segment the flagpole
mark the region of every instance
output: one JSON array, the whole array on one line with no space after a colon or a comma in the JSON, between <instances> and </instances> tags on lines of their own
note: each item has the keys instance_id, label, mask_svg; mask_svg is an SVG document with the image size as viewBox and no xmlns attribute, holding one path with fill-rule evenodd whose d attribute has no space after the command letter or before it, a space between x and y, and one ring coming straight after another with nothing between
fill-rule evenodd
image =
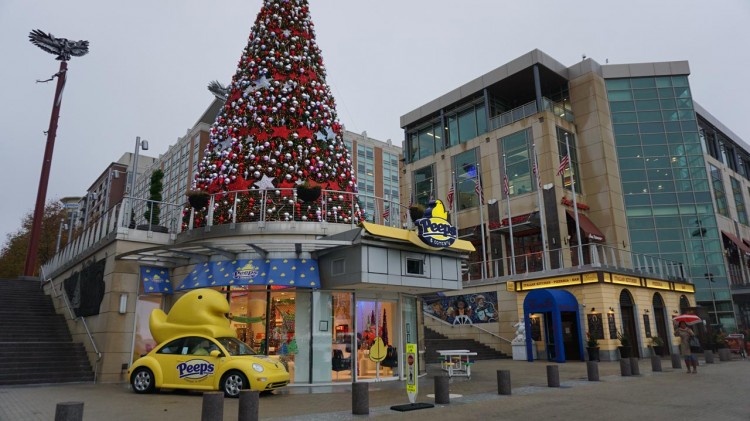
<instances>
[{"instance_id":1,"label":"flagpole","mask_svg":"<svg viewBox=\"0 0 750 421\"><path fill-rule=\"evenodd\" d=\"M512 218L511 211L511 205L510 198L509 189L505 188L505 194L507 203L508 219L510 242L511 259L509 267L510 267L510 275L516 275L515 264L514 239ZM508 186L507 185L507 175L506 154L503 154L503 171L505 179L504 185Z\"/></svg>"},{"instance_id":2,"label":"flagpole","mask_svg":"<svg viewBox=\"0 0 750 421\"><path fill-rule=\"evenodd\" d=\"M543 200L542 186L540 174L540 168L538 162L536 145L532 144L534 156L534 165L536 169L536 174L535 174L537 185L537 189L538 203L540 215L541 228L543 252L543 270L546 271L549 266L548 261L549 258L548 253L548 249L546 227L546 221L545 210Z\"/></svg>"},{"instance_id":3,"label":"flagpole","mask_svg":"<svg viewBox=\"0 0 750 421\"><path fill-rule=\"evenodd\" d=\"M568 134L569 133L565 132L564 137L565 137L566 151L569 160L568 163L568 167L570 170L574 212L575 221L576 229L576 236L578 244L577 250L578 256L578 267L582 267L583 263L582 238L580 228L579 215L577 205L576 191L575 182L575 178L573 168L571 164L572 158L570 154Z\"/></svg>"},{"instance_id":4,"label":"flagpole","mask_svg":"<svg viewBox=\"0 0 750 421\"><path fill-rule=\"evenodd\" d=\"M458 202L457 198L457 194L455 180L455 172L451 170L451 190L453 193L453 198L450 205L453 217L451 220L452 224L455 228L457 232L459 228L458 219L458 214L457 209L458 207L457 202Z\"/></svg>"},{"instance_id":5,"label":"flagpole","mask_svg":"<svg viewBox=\"0 0 750 421\"><path fill-rule=\"evenodd\" d=\"M483 191L480 174L480 166L477 162L476 169L476 184L479 188L478 196L480 209L480 218L482 242L482 278L486 280L486 262L486 254L485 233L484 218L484 214L483 207L484 209Z\"/></svg>"}]
</instances>

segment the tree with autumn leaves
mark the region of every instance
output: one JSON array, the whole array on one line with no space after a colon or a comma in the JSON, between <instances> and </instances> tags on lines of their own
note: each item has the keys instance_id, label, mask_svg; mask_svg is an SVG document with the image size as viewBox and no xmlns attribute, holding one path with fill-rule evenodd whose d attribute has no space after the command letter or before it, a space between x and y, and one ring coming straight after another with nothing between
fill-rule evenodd
<instances>
[{"instance_id":1,"label":"tree with autumn leaves","mask_svg":"<svg viewBox=\"0 0 750 421\"><path fill-rule=\"evenodd\" d=\"M33 221L33 212L31 211L24 216L21 227L15 232L8 234L5 243L0 250L0 278L13 278L23 275L26 257L30 239L30 232ZM67 219L65 210L59 201L53 201L46 204L44 211L42 223L42 231L40 239L37 260L35 264L35 274L38 274L40 264L52 258L55 254L56 244L61 222ZM62 230L62 244L66 245L68 230Z\"/></svg>"},{"instance_id":2,"label":"tree with autumn leaves","mask_svg":"<svg viewBox=\"0 0 750 421\"><path fill-rule=\"evenodd\" d=\"M255 22L231 83L227 87L227 101L211 128L209 144L199 165L193 188L214 196L212 213L207 207L195 210L195 226L203 226L207 217L213 216L213 224L255 221L261 219L287 221L293 220L356 223L362 217L356 197L356 183L349 151L345 147L333 97L325 79L326 74L321 54L316 42L307 0L265 0ZM324 194L314 202L304 201L297 197L296 188L301 185L321 188ZM185 221L192 208L187 208Z\"/></svg>"}]
</instances>

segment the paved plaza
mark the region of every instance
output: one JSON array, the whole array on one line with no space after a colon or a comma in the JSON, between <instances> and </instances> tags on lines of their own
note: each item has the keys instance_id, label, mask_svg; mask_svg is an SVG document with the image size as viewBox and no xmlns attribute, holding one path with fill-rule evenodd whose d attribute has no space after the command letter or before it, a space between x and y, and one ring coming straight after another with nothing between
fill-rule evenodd
<instances>
[{"instance_id":1,"label":"paved plaza","mask_svg":"<svg viewBox=\"0 0 750 421\"><path fill-rule=\"evenodd\" d=\"M682 420L750 420L750 359L720 362L717 357L715 364L705 364L702 360L697 375L686 373L684 369L672 369L670 359L662 360L663 372L652 372L650 359L639 360L640 376L621 377L619 362L599 362L600 382L588 382L585 362L571 362L563 364L504 360L478 361L472 371L472 378L453 378L450 382L451 403L433 408L407 412L391 411L390 406L409 403L403 383L395 382L371 383L369 389L370 415L351 415L351 384L308 387L289 387L280 392L260 396L260 418L274 420L342 420L367 418L425 420L473 419L536 420ZM46 421L54 419L56 404L60 402L84 401L84 421L152 420L201 421L202 398L200 393L166 391L151 395L136 395L124 384L75 384L0 388L0 421ZM434 376L443 374L438 365L428 365L428 374L420 379L418 402L433 403ZM509 370L511 374L512 396L500 396L497 392L497 370ZM224 421L238 420L238 399L224 399ZM547 365L558 365L561 388L547 387Z\"/></svg>"}]
</instances>

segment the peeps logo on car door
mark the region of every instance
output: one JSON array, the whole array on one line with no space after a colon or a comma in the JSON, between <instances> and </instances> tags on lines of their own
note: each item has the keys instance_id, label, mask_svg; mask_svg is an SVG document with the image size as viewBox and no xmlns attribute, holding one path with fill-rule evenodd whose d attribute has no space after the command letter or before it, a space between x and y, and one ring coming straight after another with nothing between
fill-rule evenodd
<instances>
[{"instance_id":1,"label":"peeps logo on car door","mask_svg":"<svg viewBox=\"0 0 750 421\"><path fill-rule=\"evenodd\" d=\"M178 364L176 367L179 372L178 378L183 379L200 380L214 374L214 364L213 364L201 359L194 359L183 363Z\"/></svg>"}]
</instances>

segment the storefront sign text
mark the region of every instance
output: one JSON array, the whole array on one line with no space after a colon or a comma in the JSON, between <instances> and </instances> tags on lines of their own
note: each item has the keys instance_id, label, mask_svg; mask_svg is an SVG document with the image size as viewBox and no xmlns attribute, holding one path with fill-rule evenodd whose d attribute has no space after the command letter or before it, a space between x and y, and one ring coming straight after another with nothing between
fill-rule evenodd
<instances>
[{"instance_id":1,"label":"storefront sign text","mask_svg":"<svg viewBox=\"0 0 750 421\"><path fill-rule=\"evenodd\" d=\"M646 279L646 286L650 288L668 290L670 289L670 285L669 282L663 281L654 280L650 279Z\"/></svg>"},{"instance_id":2,"label":"storefront sign text","mask_svg":"<svg viewBox=\"0 0 750 421\"><path fill-rule=\"evenodd\" d=\"M641 286L640 278L615 274L611 274L612 283L618 284L622 284L636 286Z\"/></svg>"},{"instance_id":3,"label":"storefront sign text","mask_svg":"<svg viewBox=\"0 0 750 421\"><path fill-rule=\"evenodd\" d=\"M521 282L521 289L522 291L537 289L558 287L581 284L581 279L579 275L571 275L571 276L551 278L528 281Z\"/></svg>"}]
</instances>

